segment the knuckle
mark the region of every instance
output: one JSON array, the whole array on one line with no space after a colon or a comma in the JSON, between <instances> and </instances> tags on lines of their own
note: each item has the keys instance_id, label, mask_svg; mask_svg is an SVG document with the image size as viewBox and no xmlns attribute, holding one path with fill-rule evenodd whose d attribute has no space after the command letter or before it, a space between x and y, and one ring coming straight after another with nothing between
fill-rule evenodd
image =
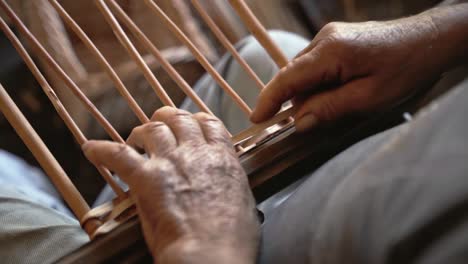
<instances>
[{"instance_id":1,"label":"knuckle","mask_svg":"<svg viewBox=\"0 0 468 264\"><path fill-rule=\"evenodd\" d=\"M339 32L340 32L340 30L343 26L344 23L340 22L330 22L323 27L321 31L324 33L329 34L333 34Z\"/></svg>"},{"instance_id":2,"label":"knuckle","mask_svg":"<svg viewBox=\"0 0 468 264\"><path fill-rule=\"evenodd\" d=\"M192 115L192 113L186 110L182 109L176 109L176 113L180 115Z\"/></svg>"},{"instance_id":3,"label":"knuckle","mask_svg":"<svg viewBox=\"0 0 468 264\"><path fill-rule=\"evenodd\" d=\"M171 114L178 110L177 109L169 106L164 106L155 111L151 118L152 121L154 121L158 120L161 116Z\"/></svg>"},{"instance_id":4,"label":"knuckle","mask_svg":"<svg viewBox=\"0 0 468 264\"><path fill-rule=\"evenodd\" d=\"M145 125L141 125L139 126L138 126L132 129L131 134L130 132L130 136L129 138L133 136L137 136L141 135Z\"/></svg>"},{"instance_id":5,"label":"knuckle","mask_svg":"<svg viewBox=\"0 0 468 264\"><path fill-rule=\"evenodd\" d=\"M194 113L193 117L201 122L206 123L222 123L220 119L217 118L217 117L207 113L203 112L200 112L195 114Z\"/></svg>"},{"instance_id":6,"label":"knuckle","mask_svg":"<svg viewBox=\"0 0 468 264\"><path fill-rule=\"evenodd\" d=\"M128 156L131 151L133 151L133 149L129 146L125 144L119 143L119 146L118 144L115 154L114 152L114 157L118 160L122 159Z\"/></svg>"},{"instance_id":7,"label":"knuckle","mask_svg":"<svg viewBox=\"0 0 468 264\"><path fill-rule=\"evenodd\" d=\"M164 122L156 121L152 122L150 122L144 125L143 124L142 131L144 135L148 135L152 134L157 133L163 129L165 129L166 125Z\"/></svg>"},{"instance_id":8,"label":"knuckle","mask_svg":"<svg viewBox=\"0 0 468 264\"><path fill-rule=\"evenodd\" d=\"M320 40L317 46L324 46L333 47L334 49L339 48L346 47L350 43L349 39L348 39L350 35L349 30L346 30L344 23L340 22L332 22L324 26L320 33Z\"/></svg>"},{"instance_id":9,"label":"knuckle","mask_svg":"<svg viewBox=\"0 0 468 264\"><path fill-rule=\"evenodd\" d=\"M324 121L332 121L336 119L338 117L339 113L335 103L330 99L325 99L321 101L320 108L319 108L316 114L318 119L320 119Z\"/></svg>"},{"instance_id":10,"label":"knuckle","mask_svg":"<svg viewBox=\"0 0 468 264\"><path fill-rule=\"evenodd\" d=\"M184 110L177 110L175 113L175 117L178 118L191 118L192 116L193 115L189 112Z\"/></svg>"},{"instance_id":11,"label":"knuckle","mask_svg":"<svg viewBox=\"0 0 468 264\"><path fill-rule=\"evenodd\" d=\"M288 78L288 73L290 72L294 65L293 62L290 62L286 65L288 66L283 67L277 74L274 80L277 88L278 86L280 91L285 85L289 77Z\"/></svg>"}]
</instances>

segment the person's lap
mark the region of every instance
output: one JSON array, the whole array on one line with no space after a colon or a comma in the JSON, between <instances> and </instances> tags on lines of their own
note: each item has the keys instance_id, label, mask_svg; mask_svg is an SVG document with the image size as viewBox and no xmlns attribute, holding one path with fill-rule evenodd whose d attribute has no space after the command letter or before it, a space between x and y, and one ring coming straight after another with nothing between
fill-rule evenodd
<instances>
[{"instance_id":1,"label":"person's lap","mask_svg":"<svg viewBox=\"0 0 468 264\"><path fill-rule=\"evenodd\" d=\"M35 201L31 201L30 193L21 193L17 189L2 185L0 188L0 254L2 263L51 263L68 253L78 248L85 243L89 241L87 234L82 230L77 220L54 209L42 205Z\"/></svg>"},{"instance_id":2,"label":"person's lap","mask_svg":"<svg viewBox=\"0 0 468 264\"><path fill-rule=\"evenodd\" d=\"M465 118L468 113L468 81L466 81L420 113L413 122L363 141L352 147L330 161L305 181L285 202L266 218L263 229L260 263L465 263L468 250L468 215L466 215L468 202L468 140L468 123Z\"/></svg>"},{"instance_id":3,"label":"person's lap","mask_svg":"<svg viewBox=\"0 0 468 264\"><path fill-rule=\"evenodd\" d=\"M77 220L73 219L70 212L59 198L57 193L45 176L38 170L28 165L23 161L4 151L0 151L0 254L2 263L49 263L53 262L64 255L64 252L70 252L89 241L88 236L81 228Z\"/></svg>"}]
</instances>

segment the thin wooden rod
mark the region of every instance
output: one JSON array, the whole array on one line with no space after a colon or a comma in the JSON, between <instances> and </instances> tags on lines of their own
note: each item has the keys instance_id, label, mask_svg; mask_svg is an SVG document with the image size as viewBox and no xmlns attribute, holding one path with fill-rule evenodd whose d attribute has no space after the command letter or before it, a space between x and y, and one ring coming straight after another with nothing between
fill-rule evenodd
<instances>
[{"instance_id":1,"label":"thin wooden rod","mask_svg":"<svg viewBox=\"0 0 468 264\"><path fill-rule=\"evenodd\" d=\"M118 197L122 198L127 197L127 195L123 189L120 186L112 175L110 171L106 168L102 166L96 166L96 167L98 171L102 176L104 180L108 183L111 188L115 193Z\"/></svg>"},{"instance_id":2,"label":"thin wooden rod","mask_svg":"<svg viewBox=\"0 0 468 264\"><path fill-rule=\"evenodd\" d=\"M114 33L120 42L124 47L132 58L142 71L145 77L152 87L163 104L167 106L176 107L175 105L162 86L152 72L126 34L106 4L103 0L95 0L96 4L109 25L110 25Z\"/></svg>"},{"instance_id":3,"label":"thin wooden rod","mask_svg":"<svg viewBox=\"0 0 468 264\"><path fill-rule=\"evenodd\" d=\"M115 86L121 95L126 101L129 106L140 121L140 122L145 123L149 122L149 119L129 92L115 71L105 58L103 55L90 39L87 35L59 3L58 1L54 0L48 0L61 17L66 24L70 27L81 40L90 51L93 56L94 56L113 82Z\"/></svg>"},{"instance_id":4,"label":"thin wooden rod","mask_svg":"<svg viewBox=\"0 0 468 264\"><path fill-rule=\"evenodd\" d=\"M170 18L160 8L154 1L150 0L145 0L145 2L150 8L164 23L173 33L177 38L187 46L198 61L213 78L220 86L235 102L246 115L250 117L251 111L252 112L250 108L225 80L221 76L206 58L190 40Z\"/></svg>"},{"instance_id":5,"label":"thin wooden rod","mask_svg":"<svg viewBox=\"0 0 468 264\"><path fill-rule=\"evenodd\" d=\"M79 144L83 144L86 140L85 136L64 107L56 94L40 71L27 51L13 32L2 18L0 18L0 28L4 33L25 63L30 70L33 75L56 110L56 111L69 129Z\"/></svg>"},{"instance_id":6,"label":"thin wooden rod","mask_svg":"<svg viewBox=\"0 0 468 264\"><path fill-rule=\"evenodd\" d=\"M63 121L72 134L80 146L87 142L87 139L70 115L61 102L58 97L36 65L31 57L20 41L2 18L0 16L0 27L9 40L28 67L35 78ZM101 168L97 168L98 170L106 181L116 193L119 197L125 194L107 169Z\"/></svg>"},{"instance_id":7,"label":"thin wooden rod","mask_svg":"<svg viewBox=\"0 0 468 264\"><path fill-rule=\"evenodd\" d=\"M221 30L211 18L200 3L199 0L191 0L193 5L207 25L218 39L223 46L229 51L234 58L250 77L254 81L256 85L260 90L264 88L264 84L253 70L239 53L235 47L231 43L225 35Z\"/></svg>"},{"instance_id":8,"label":"thin wooden rod","mask_svg":"<svg viewBox=\"0 0 468 264\"><path fill-rule=\"evenodd\" d=\"M62 196L78 219L81 219L90 209L88 205L58 162L30 124L8 94L2 85L0 83L0 108L4 115L33 155L54 184Z\"/></svg>"},{"instance_id":9,"label":"thin wooden rod","mask_svg":"<svg viewBox=\"0 0 468 264\"><path fill-rule=\"evenodd\" d=\"M148 38L114 0L108 0L111 8L114 12L117 17L131 32L139 41L143 43L146 48L156 59L161 65L168 74L177 84L186 95L190 97L195 104L200 108L200 110L213 115L211 111L206 105L198 96L184 79L175 69L171 64L164 56L161 52Z\"/></svg>"},{"instance_id":10,"label":"thin wooden rod","mask_svg":"<svg viewBox=\"0 0 468 264\"><path fill-rule=\"evenodd\" d=\"M46 62L61 78L72 91L80 100L84 105L103 127L112 139L120 143L124 143L124 141L118 133L112 126L108 121L99 111L80 89L74 82L63 70L45 49L28 29L11 8L6 2L5 0L1 0L0 5L5 12L11 20L16 26L19 30L26 38L32 47L38 54L44 58Z\"/></svg>"},{"instance_id":11,"label":"thin wooden rod","mask_svg":"<svg viewBox=\"0 0 468 264\"><path fill-rule=\"evenodd\" d=\"M259 42L263 46L267 52L275 62L280 69L284 67L288 64L288 59L278 46L272 40L267 31L253 13L244 0L229 0L230 4L239 16L249 30L252 34Z\"/></svg>"}]
</instances>

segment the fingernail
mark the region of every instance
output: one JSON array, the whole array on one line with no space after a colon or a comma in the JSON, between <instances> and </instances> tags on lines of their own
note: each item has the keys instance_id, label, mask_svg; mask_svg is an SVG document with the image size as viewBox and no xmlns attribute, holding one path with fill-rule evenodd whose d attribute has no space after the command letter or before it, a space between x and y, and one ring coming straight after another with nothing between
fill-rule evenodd
<instances>
[{"instance_id":1,"label":"fingernail","mask_svg":"<svg viewBox=\"0 0 468 264\"><path fill-rule=\"evenodd\" d=\"M315 126L318 122L318 120L314 115L309 113L304 115L298 119L296 119L295 124L296 130L300 132L303 132L308 130Z\"/></svg>"}]
</instances>

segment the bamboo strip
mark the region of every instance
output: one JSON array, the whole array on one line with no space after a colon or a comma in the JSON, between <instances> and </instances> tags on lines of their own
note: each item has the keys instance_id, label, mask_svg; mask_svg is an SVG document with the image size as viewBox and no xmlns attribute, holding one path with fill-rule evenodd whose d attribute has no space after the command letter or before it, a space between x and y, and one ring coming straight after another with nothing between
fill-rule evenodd
<instances>
[{"instance_id":1,"label":"bamboo strip","mask_svg":"<svg viewBox=\"0 0 468 264\"><path fill-rule=\"evenodd\" d=\"M138 118L140 122L145 123L149 122L149 119L129 92L117 74L108 62L103 55L86 34L80 27L58 2L57 0L48 0L63 20L75 33L81 40L85 45L91 52L91 53L97 60L113 82L115 86L124 99L125 99L129 106Z\"/></svg>"},{"instance_id":2,"label":"bamboo strip","mask_svg":"<svg viewBox=\"0 0 468 264\"><path fill-rule=\"evenodd\" d=\"M108 183L111 188L116 194L119 198L123 198L128 196L127 195L117 182L108 169L102 166L98 166L96 167L99 173L103 176L104 180Z\"/></svg>"},{"instance_id":3,"label":"bamboo strip","mask_svg":"<svg viewBox=\"0 0 468 264\"><path fill-rule=\"evenodd\" d=\"M255 83L257 87L261 90L264 88L264 84L245 60L244 60L236 49L231 43L221 30L211 18L204 9L199 0L191 0L193 5L207 25L215 35L223 46L229 51L234 58L250 77Z\"/></svg>"},{"instance_id":4,"label":"bamboo strip","mask_svg":"<svg viewBox=\"0 0 468 264\"><path fill-rule=\"evenodd\" d=\"M108 0L110 6L113 10L117 17L131 32L139 41L143 43L146 48L156 59L161 65L168 74L177 84L186 95L189 96L200 109L200 110L213 115L211 111L206 105L198 96L193 90L190 86L183 78L174 68L169 61L165 58L161 52L148 38L131 19L114 0Z\"/></svg>"},{"instance_id":5,"label":"bamboo strip","mask_svg":"<svg viewBox=\"0 0 468 264\"><path fill-rule=\"evenodd\" d=\"M284 67L288 64L288 59L286 56L273 41L269 35L267 31L256 17L251 10L243 0L229 0L230 4L237 13L252 34L266 50L277 65L280 69Z\"/></svg>"},{"instance_id":6,"label":"bamboo strip","mask_svg":"<svg viewBox=\"0 0 468 264\"><path fill-rule=\"evenodd\" d=\"M24 47L20 41L2 18L0 18L0 27L24 61L47 96L61 118L80 146L87 142L87 138L85 136L76 124L60 101L57 96ZM97 168L98 170L106 181L116 193L120 197L125 194L107 169L101 168Z\"/></svg>"},{"instance_id":7,"label":"bamboo strip","mask_svg":"<svg viewBox=\"0 0 468 264\"><path fill-rule=\"evenodd\" d=\"M295 107L290 107L277 114L272 118L271 119L259 124L253 126L237 134L231 138L231 142L235 145L244 140L252 136L256 135L260 133L266 129L285 120L289 122L293 121L292 117L296 111Z\"/></svg>"},{"instance_id":8,"label":"bamboo strip","mask_svg":"<svg viewBox=\"0 0 468 264\"><path fill-rule=\"evenodd\" d=\"M206 58L190 40L174 23L154 1L150 0L145 0L145 2L150 8L164 23L173 33L177 38L187 46L198 61L213 78L220 86L235 102L246 115L249 117L252 111L250 108L229 85L221 76Z\"/></svg>"},{"instance_id":9,"label":"bamboo strip","mask_svg":"<svg viewBox=\"0 0 468 264\"><path fill-rule=\"evenodd\" d=\"M108 23L111 27L114 33L122 45L127 51L131 57L140 68L142 71L145 77L152 87L163 104L167 106L176 107L173 102L145 62L120 25L106 4L103 0L95 0L95 2L104 17Z\"/></svg>"},{"instance_id":10,"label":"bamboo strip","mask_svg":"<svg viewBox=\"0 0 468 264\"><path fill-rule=\"evenodd\" d=\"M38 135L10 97L1 84L0 85L0 108L4 115L31 152L57 188L78 219L81 219L90 209L88 205L71 181L63 169Z\"/></svg>"},{"instance_id":11,"label":"bamboo strip","mask_svg":"<svg viewBox=\"0 0 468 264\"><path fill-rule=\"evenodd\" d=\"M43 57L46 62L63 80L72 91L80 100L84 105L103 127L112 139L120 143L124 143L124 141L118 133L112 126L108 121L99 111L80 89L74 82L63 70L44 48L32 34L11 8L6 2L5 0L0 0L0 6L19 30L26 38L32 47L39 55Z\"/></svg>"}]
</instances>

